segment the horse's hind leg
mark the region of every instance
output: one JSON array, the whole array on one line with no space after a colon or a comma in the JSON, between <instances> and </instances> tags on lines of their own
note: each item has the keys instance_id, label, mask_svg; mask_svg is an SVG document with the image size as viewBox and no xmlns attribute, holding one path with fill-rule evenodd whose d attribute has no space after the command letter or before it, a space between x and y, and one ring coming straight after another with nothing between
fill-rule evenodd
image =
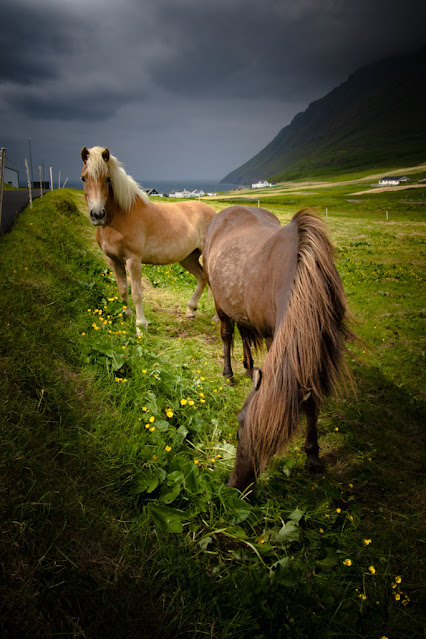
<instances>
[{"instance_id":1,"label":"horse's hind leg","mask_svg":"<svg viewBox=\"0 0 426 639\"><path fill-rule=\"evenodd\" d=\"M187 304L186 317L191 318L195 318L198 303L203 291L207 284L207 281L202 267L199 260L201 253L198 248L180 262L180 265L197 278L197 286L195 290Z\"/></svg>"},{"instance_id":2,"label":"horse's hind leg","mask_svg":"<svg viewBox=\"0 0 426 639\"><path fill-rule=\"evenodd\" d=\"M303 408L306 414L307 419L307 423L305 445L305 452L310 465L310 471L316 473L322 473L324 470L324 464L319 458L319 448L317 434L317 421L319 413L319 408L312 398L311 396L303 403Z\"/></svg>"}]
</instances>

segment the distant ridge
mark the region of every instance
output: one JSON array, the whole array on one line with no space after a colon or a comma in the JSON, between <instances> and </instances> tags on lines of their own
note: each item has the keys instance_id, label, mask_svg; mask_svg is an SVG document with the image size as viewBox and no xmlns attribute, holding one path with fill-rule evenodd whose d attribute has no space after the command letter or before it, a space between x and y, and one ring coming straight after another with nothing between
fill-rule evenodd
<instances>
[{"instance_id":1,"label":"distant ridge","mask_svg":"<svg viewBox=\"0 0 426 639\"><path fill-rule=\"evenodd\" d=\"M426 46L420 50L403 56L393 57L366 66L353 73L346 81L322 98L310 104L306 111L300 113L260 152L241 166L224 177L222 183L247 184L262 179L277 181L302 177L344 173L360 169L391 167L401 165L409 166L426 160L426 83L424 79L426 66Z\"/></svg>"}]
</instances>

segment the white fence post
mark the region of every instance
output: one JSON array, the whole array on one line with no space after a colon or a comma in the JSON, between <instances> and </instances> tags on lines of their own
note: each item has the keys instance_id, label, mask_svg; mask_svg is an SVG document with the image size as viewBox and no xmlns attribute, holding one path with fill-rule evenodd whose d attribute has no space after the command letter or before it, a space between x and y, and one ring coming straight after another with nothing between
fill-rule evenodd
<instances>
[{"instance_id":1,"label":"white fence post","mask_svg":"<svg viewBox=\"0 0 426 639\"><path fill-rule=\"evenodd\" d=\"M39 166L40 184L40 195L42 198L43 194L43 190L42 175L42 168L40 164Z\"/></svg>"},{"instance_id":2,"label":"white fence post","mask_svg":"<svg viewBox=\"0 0 426 639\"><path fill-rule=\"evenodd\" d=\"M31 210L33 208L32 199L31 183L29 170L28 161L25 157L25 165L27 176L28 187L29 193L29 200Z\"/></svg>"},{"instance_id":3,"label":"white fence post","mask_svg":"<svg viewBox=\"0 0 426 639\"><path fill-rule=\"evenodd\" d=\"M6 150L5 148L1 148L1 157L0 162L1 160L0 169L0 230L1 228L1 222L2 208L3 194L4 174L5 158Z\"/></svg>"},{"instance_id":4,"label":"white fence post","mask_svg":"<svg viewBox=\"0 0 426 639\"><path fill-rule=\"evenodd\" d=\"M50 167L50 190L53 191L53 177L52 168L54 167Z\"/></svg>"}]
</instances>

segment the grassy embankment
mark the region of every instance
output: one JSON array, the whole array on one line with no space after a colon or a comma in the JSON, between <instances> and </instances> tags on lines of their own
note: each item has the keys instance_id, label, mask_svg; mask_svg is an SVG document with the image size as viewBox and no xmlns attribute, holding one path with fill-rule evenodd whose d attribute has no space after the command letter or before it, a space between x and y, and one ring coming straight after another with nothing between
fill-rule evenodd
<instances>
[{"instance_id":1,"label":"grassy embankment","mask_svg":"<svg viewBox=\"0 0 426 639\"><path fill-rule=\"evenodd\" d=\"M231 387L223 383L221 347L210 298L204 295L198 319L190 323L183 315L193 282L179 267L146 267L145 307L150 331L137 340L132 321L124 321L114 281L93 241L94 233L81 209L81 196L71 191L49 193L23 213L10 234L0 239L2 337L1 341L2 439L0 458L2 533L0 540L0 629L9 637L81 636L91 638L107 636L318 637L422 637L424 530L421 466L424 413L422 277L424 273L424 225L419 205L402 204L393 194L365 198L356 204L342 186L334 191L270 202L283 223L302 205L329 206L329 226L338 250L338 265L361 336L369 346L351 346L351 365L358 393L326 402L319 421L320 447L328 467L325 476L313 479L305 472L302 435L260 481L254 493L245 497L226 487L236 441L236 413L251 387L236 361L237 386ZM242 357L238 339L234 357Z\"/></svg>"}]
</instances>

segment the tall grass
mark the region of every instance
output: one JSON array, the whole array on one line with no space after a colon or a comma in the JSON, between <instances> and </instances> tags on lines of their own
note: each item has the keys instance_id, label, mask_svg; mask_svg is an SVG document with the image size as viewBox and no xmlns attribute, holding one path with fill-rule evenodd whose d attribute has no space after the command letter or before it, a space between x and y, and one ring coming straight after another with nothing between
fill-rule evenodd
<instances>
[{"instance_id":1,"label":"tall grass","mask_svg":"<svg viewBox=\"0 0 426 639\"><path fill-rule=\"evenodd\" d=\"M236 361L237 384L234 388L223 381L221 349L211 297L203 296L198 319L189 322L183 313L194 282L179 266L144 267L145 305L150 331L137 339L133 320L125 320L114 281L97 246L77 193L62 191L47 194L21 215L12 232L0 240L2 338L1 342L2 428L0 505L2 512L0 607L0 627L6 636L154 637L159 636L268 637L414 637L422 635L422 541L424 529L420 478L423 404L420 288L423 281L424 224L405 210L397 222L374 221L353 211L327 218L338 249L338 265L360 333L368 346L353 347L351 364L358 386L357 395L327 401L319 421L321 451L328 465L325 476L312 479L305 471L301 437L292 444L286 456L269 469L253 493L244 496L226 486L236 447L236 414L251 386ZM290 219L292 209L276 202L275 209L283 222ZM234 356L241 358L241 344L237 339Z\"/></svg>"}]
</instances>

